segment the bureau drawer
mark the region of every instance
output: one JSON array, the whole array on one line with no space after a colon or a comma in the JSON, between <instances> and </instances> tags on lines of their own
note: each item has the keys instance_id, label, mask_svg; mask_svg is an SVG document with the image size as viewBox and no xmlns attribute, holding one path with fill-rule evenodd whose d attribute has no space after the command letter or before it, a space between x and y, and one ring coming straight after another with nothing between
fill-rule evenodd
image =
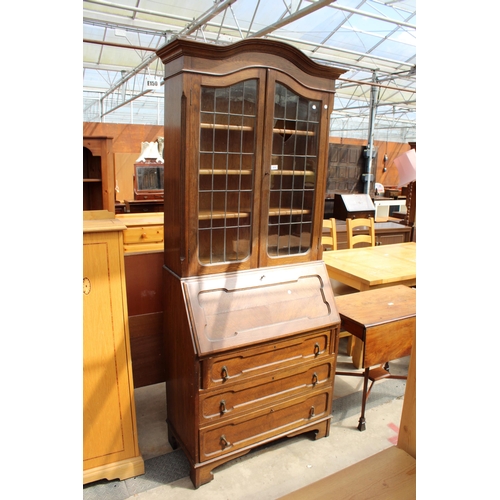
<instances>
[{"instance_id":1,"label":"bureau drawer","mask_svg":"<svg viewBox=\"0 0 500 500\"><path fill-rule=\"evenodd\" d=\"M123 234L124 244L154 243L158 243L163 242L164 236L164 232L163 225L154 225L150 226L128 227Z\"/></svg>"},{"instance_id":2,"label":"bureau drawer","mask_svg":"<svg viewBox=\"0 0 500 500\"><path fill-rule=\"evenodd\" d=\"M200 462L212 459L224 454L239 450L274 437L287 434L294 430L330 416L331 402L331 391L327 391L301 398L296 398L245 416L216 427L212 426L200 430Z\"/></svg>"},{"instance_id":3,"label":"bureau drawer","mask_svg":"<svg viewBox=\"0 0 500 500\"><path fill-rule=\"evenodd\" d=\"M245 381L247 379L307 361L323 359L330 356L333 352L332 337L332 332L328 330L305 336L297 337L283 341L262 345L258 347L244 349L228 354L208 358L201 361L202 376L201 387L205 389Z\"/></svg>"},{"instance_id":4,"label":"bureau drawer","mask_svg":"<svg viewBox=\"0 0 500 500\"><path fill-rule=\"evenodd\" d=\"M299 395L305 391L311 392L319 388L331 387L333 382L335 357L322 363L310 363L296 367L292 370L288 369L279 370L256 380L251 380L228 389L213 391L200 395L199 416L200 425L236 417L247 411L254 410L265 405L275 404L281 400Z\"/></svg>"}]
</instances>

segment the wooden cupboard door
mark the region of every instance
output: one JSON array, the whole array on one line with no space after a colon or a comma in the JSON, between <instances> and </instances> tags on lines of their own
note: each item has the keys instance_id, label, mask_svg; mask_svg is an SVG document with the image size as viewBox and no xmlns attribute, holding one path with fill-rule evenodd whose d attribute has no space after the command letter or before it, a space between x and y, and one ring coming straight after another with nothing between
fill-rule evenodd
<instances>
[{"instance_id":1,"label":"wooden cupboard door","mask_svg":"<svg viewBox=\"0 0 500 500\"><path fill-rule=\"evenodd\" d=\"M271 70L268 75L267 88L263 174L259 265L266 266L317 260L319 256L327 162L326 146L328 139L329 116L333 106L333 97L327 93L309 89L304 87L288 76Z\"/></svg>"},{"instance_id":2,"label":"wooden cupboard door","mask_svg":"<svg viewBox=\"0 0 500 500\"><path fill-rule=\"evenodd\" d=\"M84 470L124 460L138 455L132 381L123 267L122 241L120 232L84 233L83 256L83 350L84 364L83 389L84 403L83 452Z\"/></svg>"},{"instance_id":3,"label":"wooden cupboard door","mask_svg":"<svg viewBox=\"0 0 500 500\"><path fill-rule=\"evenodd\" d=\"M192 261L189 274L204 274L253 268L257 266L257 241L259 215L255 212L258 207L261 160L265 72L261 69L248 69L222 77L202 76L194 92L190 92L190 104L192 109L198 109L200 113L192 113L186 119L194 121L187 126L193 133L193 147L188 164L193 163L192 178L197 180L197 199L191 198L195 220L188 221L188 227L197 229L197 233L189 236L190 255L196 256Z\"/></svg>"}]
</instances>

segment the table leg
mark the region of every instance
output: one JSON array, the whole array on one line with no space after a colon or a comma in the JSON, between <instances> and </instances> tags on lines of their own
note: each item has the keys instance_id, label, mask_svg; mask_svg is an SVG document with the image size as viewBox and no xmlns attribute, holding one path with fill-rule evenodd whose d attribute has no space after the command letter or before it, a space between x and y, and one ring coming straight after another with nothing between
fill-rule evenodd
<instances>
[{"instance_id":1,"label":"table leg","mask_svg":"<svg viewBox=\"0 0 500 500\"><path fill-rule=\"evenodd\" d=\"M363 357L364 345L363 341L353 335L353 344L350 355L352 356L352 361L355 367L359 369L363 367Z\"/></svg>"},{"instance_id":2,"label":"table leg","mask_svg":"<svg viewBox=\"0 0 500 500\"><path fill-rule=\"evenodd\" d=\"M366 368L364 372L363 389L362 402L361 415L358 423L358 427L357 427L359 431L364 431L366 428L365 412L367 396L368 383L369 377L369 373L370 369Z\"/></svg>"}]
</instances>

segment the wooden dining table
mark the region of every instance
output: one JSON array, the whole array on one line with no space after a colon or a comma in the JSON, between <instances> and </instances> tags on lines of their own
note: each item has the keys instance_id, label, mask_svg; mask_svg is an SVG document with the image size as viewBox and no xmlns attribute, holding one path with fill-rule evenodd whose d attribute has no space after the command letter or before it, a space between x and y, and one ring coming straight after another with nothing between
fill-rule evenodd
<instances>
[{"instance_id":1,"label":"wooden dining table","mask_svg":"<svg viewBox=\"0 0 500 500\"><path fill-rule=\"evenodd\" d=\"M322 258L326 266L329 277L356 289L362 291L389 286L398 285L416 286L416 243L411 241L403 243L330 251L323 251Z\"/></svg>"}]
</instances>

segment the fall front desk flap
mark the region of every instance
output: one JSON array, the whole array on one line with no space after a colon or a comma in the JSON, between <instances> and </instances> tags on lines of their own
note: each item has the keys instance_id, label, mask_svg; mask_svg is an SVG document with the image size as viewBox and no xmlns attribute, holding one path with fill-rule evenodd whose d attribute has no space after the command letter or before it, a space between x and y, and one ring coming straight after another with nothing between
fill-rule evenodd
<instances>
[{"instance_id":1,"label":"fall front desk flap","mask_svg":"<svg viewBox=\"0 0 500 500\"><path fill-rule=\"evenodd\" d=\"M323 260L313 262L257 269L193 278L182 279L183 291L188 311L194 341L198 355L204 355L306 331L332 327L340 322L329 278Z\"/></svg>"}]
</instances>

